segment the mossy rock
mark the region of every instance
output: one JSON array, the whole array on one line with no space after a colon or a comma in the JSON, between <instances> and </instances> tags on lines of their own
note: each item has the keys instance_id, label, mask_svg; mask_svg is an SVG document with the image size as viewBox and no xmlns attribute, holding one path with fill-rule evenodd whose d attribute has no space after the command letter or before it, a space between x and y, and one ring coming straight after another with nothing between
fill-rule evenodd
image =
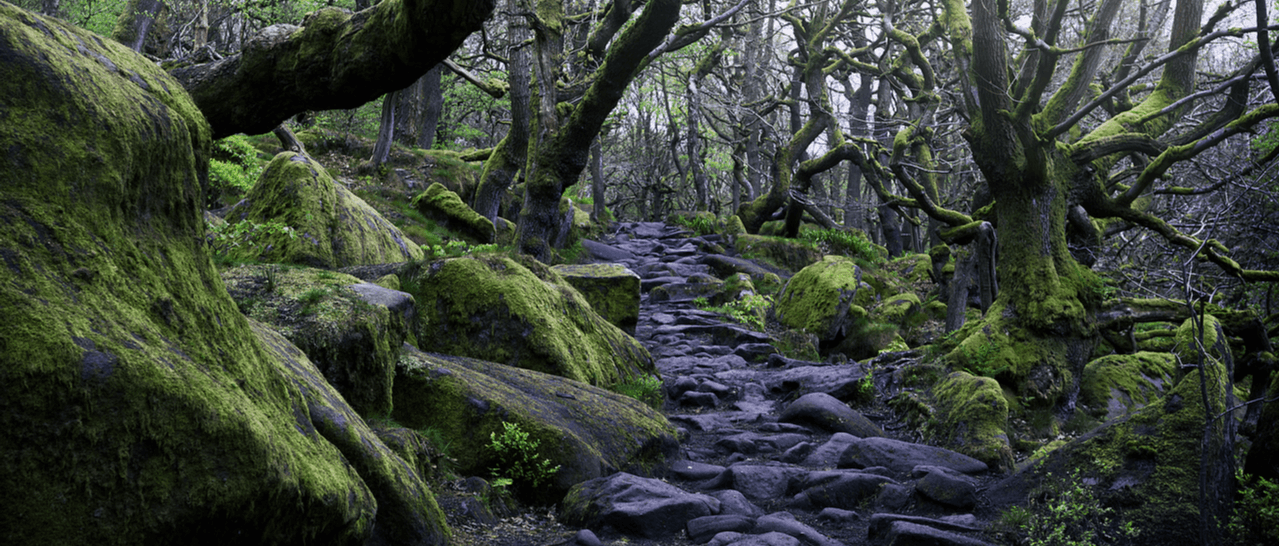
<instances>
[{"instance_id":1,"label":"mossy rock","mask_svg":"<svg viewBox=\"0 0 1280 546\"><path fill-rule=\"evenodd\" d=\"M726 219L722 234L733 241L738 236L746 233L746 230L740 217L735 214Z\"/></svg>"},{"instance_id":2,"label":"mossy rock","mask_svg":"<svg viewBox=\"0 0 1280 546\"><path fill-rule=\"evenodd\" d=\"M807 241L777 237L759 235L743 234L734 239L735 250L740 256L764 262L791 272L798 271L822 259L823 254Z\"/></svg>"},{"instance_id":3,"label":"mossy rock","mask_svg":"<svg viewBox=\"0 0 1280 546\"><path fill-rule=\"evenodd\" d=\"M639 275L620 264L600 263L602 264L556 265L551 268L576 289L588 302L593 310L602 317L627 332L633 335L638 321L641 283Z\"/></svg>"},{"instance_id":4,"label":"mossy rock","mask_svg":"<svg viewBox=\"0 0 1280 546\"><path fill-rule=\"evenodd\" d=\"M493 223L466 205L458 195L438 183L434 183L412 200L411 205L425 217L435 221L447 229L457 234L469 242L477 244L486 244L494 241L495 231Z\"/></svg>"},{"instance_id":5,"label":"mossy rock","mask_svg":"<svg viewBox=\"0 0 1280 546\"><path fill-rule=\"evenodd\" d=\"M1199 537L1200 514L1198 500L1201 451L1206 420L1199 371L1192 371L1162 396L1125 418L1117 419L1053 451L1038 464L1030 466L991 488L989 496L1018 503L1056 485L1048 476L1069 476L1074 472L1082 482L1091 485L1101 504L1115 508L1114 520L1133 523L1141 532L1132 543L1153 545L1186 543L1187 537ZM1212 387L1207 389L1210 415L1221 415L1227 406L1225 373L1221 363L1211 361L1205 371ZM1222 454L1232 451L1216 444L1210 449L1209 468L1220 468ZM1223 437L1220 418L1208 437L1218 444ZM1210 484L1219 490L1228 491L1232 485ZM1232 482L1228 473L1222 472L1221 476Z\"/></svg>"},{"instance_id":6,"label":"mossy rock","mask_svg":"<svg viewBox=\"0 0 1280 546\"><path fill-rule=\"evenodd\" d=\"M825 257L819 262L804 268L791 278L776 298L775 307L779 322L789 327L801 329L818 336L822 342L840 341L850 332L856 317L849 310L860 285L861 270L852 259L840 256L831 255Z\"/></svg>"},{"instance_id":7,"label":"mossy rock","mask_svg":"<svg viewBox=\"0 0 1280 546\"><path fill-rule=\"evenodd\" d=\"M245 319L225 290L203 243L202 194L210 150L210 128L180 85L151 62L115 42L0 1L1 96L6 100L0 136L7 154L0 167L0 311L0 428L0 485L0 542L11 544L226 544L250 538L265 543L447 542L447 531L428 491L394 468L399 459L371 460L376 445L353 450L353 441L377 443L336 393L311 380L320 376L300 358L288 363L280 354L291 345ZM394 513L413 517L421 536L397 532ZM403 487L404 511L395 507L384 486Z\"/></svg>"},{"instance_id":8,"label":"mossy rock","mask_svg":"<svg viewBox=\"0 0 1280 546\"><path fill-rule=\"evenodd\" d=\"M650 301L655 302L689 302L699 298L706 298L709 302L724 290L724 282L717 279L703 279L703 282L679 282L662 285L651 289L649 293Z\"/></svg>"},{"instance_id":9,"label":"mossy rock","mask_svg":"<svg viewBox=\"0 0 1280 546\"><path fill-rule=\"evenodd\" d=\"M414 318L412 296L366 283L364 291L375 290L404 296L392 306L374 305L352 287L360 287L363 281L349 275L316 269L270 265L246 265L222 271L221 276L229 292L243 313L253 319L267 324L290 340L321 370L325 377L362 416L389 415L392 405L391 390L395 365L401 345L408 339Z\"/></svg>"},{"instance_id":10,"label":"mossy rock","mask_svg":"<svg viewBox=\"0 0 1280 546\"><path fill-rule=\"evenodd\" d=\"M500 254L481 254L429 262L412 262L399 272L403 287L417 299L419 313L419 348L433 352L476 358L561 376L596 385L610 385L656 372L651 355L639 342L596 313L580 293L550 268L528 257L511 258Z\"/></svg>"},{"instance_id":11,"label":"mossy rock","mask_svg":"<svg viewBox=\"0 0 1280 546\"><path fill-rule=\"evenodd\" d=\"M561 377L468 358L424 353L409 347L400 361L395 384L395 420L411 428L435 428L450 446L462 474L489 475L497 460L487 446L493 433L502 434L504 422L515 423L535 441L540 443L538 455L561 467L545 491L531 492L535 500L554 501L576 483L622 471L652 476L662 470L664 461L678 450L675 431L663 416L635 399Z\"/></svg>"},{"instance_id":12,"label":"mossy rock","mask_svg":"<svg viewBox=\"0 0 1280 546\"><path fill-rule=\"evenodd\" d=\"M1222 360L1223 352L1218 345L1219 339L1223 338L1221 325L1218 319L1209 313L1203 316L1203 333L1197 345L1197 335L1195 323L1192 319L1185 320L1175 331L1172 352L1185 364L1198 364L1201 355L1198 347L1202 347L1208 360Z\"/></svg>"},{"instance_id":13,"label":"mossy rock","mask_svg":"<svg viewBox=\"0 0 1280 546\"><path fill-rule=\"evenodd\" d=\"M1152 402L1172 387L1176 371L1176 360L1173 354L1140 352L1128 355L1111 355L1091 361L1082 372L1079 401L1093 416L1109 420L1132 412Z\"/></svg>"},{"instance_id":14,"label":"mossy rock","mask_svg":"<svg viewBox=\"0 0 1280 546\"><path fill-rule=\"evenodd\" d=\"M329 269L359 265L402 262L422 258L422 251L397 228L361 199L333 180L321 165L305 154L283 152L274 158L246 198L231 209L226 216L228 223L251 222L257 224L279 222L293 229L293 233L255 233L252 239L232 248L228 253L231 258L243 261L256 260L279 263L289 263Z\"/></svg>"},{"instance_id":15,"label":"mossy rock","mask_svg":"<svg viewBox=\"0 0 1280 546\"><path fill-rule=\"evenodd\" d=\"M738 273L725 278L719 292L713 297L711 302L716 305L724 305L728 303L740 300L746 297L759 294L752 282L750 276L745 273Z\"/></svg>"},{"instance_id":16,"label":"mossy rock","mask_svg":"<svg viewBox=\"0 0 1280 546\"><path fill-rule=\"evenodd\" d=\"M716 275L726 279L742 272L749 276L753 285L763 294L774 294L783 286L783 280L777 271L772 270L750 260L713 253L702 256L699 260L700 264L709 266Z\"/></svg>"},{"instance_id":17,"label":"mossy rock","mask_svg":"<svg viewBox=\"0 0 1280 546\"><path fill-rule=\"evenodd\" d=\"M908 292L896 295L883 301L873 314L878 320L899 325L903 325L910 314L917 312L921 309L921 301L916 294Z\"/></svg>"},{"instance_id":18,"label":"mossy rock","mask_svg":"<svg viewBox=\"0 0 1280 546\"><path fill-rule=\"evenodd\" d=\"M935 386L932 391L935 407L935 422L929 428L929 435L940 446L968 455L984 462L994 469L1007 472L1013 468L1013 457L1007 432L1009 407L998 382L991 378L974 376L961 370L950 374Z\"/></svg>"}]
</instances>

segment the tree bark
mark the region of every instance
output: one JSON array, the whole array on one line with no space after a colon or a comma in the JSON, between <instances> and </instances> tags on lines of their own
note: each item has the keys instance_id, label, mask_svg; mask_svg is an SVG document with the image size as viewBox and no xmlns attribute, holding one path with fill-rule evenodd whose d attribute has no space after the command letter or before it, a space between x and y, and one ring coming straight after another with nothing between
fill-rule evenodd
<instances>
[{"instance_id":1,"label":"tree bark","mask_svg":"<svg viewBox=\"0 0 1280 546\"><path fill-rule=\"evenodd\" d=\"M419 79L419 83L422 87L423 112L418 130L417 147L423 149L430 149L434 146L438 123L443 110L443 96L441 86L441 67L437 64ZM525 94L527 98L527 84Z\"/></svg>"},{"instance_id":2,"label":"tree bark","mask_svg":"<svg viewBox=\"0 0 1280 546\"><path fill-rule=\"evenodd\" d=\"M120 15L112 32L112 38L137 52L141 52L149 32L157 20L165 16L168 10L167 6L159 0L129 0L124 10Z\"/></svg>"},{"instance_id":3,"label":"tree bark","mask_svg":"<svg viewBox=\"0 0 1280 546\"><path fill-rule=\"evenodd\" d=\"M511 43L516 45L509 52L510 65L508 69L512 122L508 132L485 163L473 206L476 212L495 222L501 211L501 201L519 171L526 168L530 135L530 57L528 51L522 44L530 35L528 26L516 16L511 16L508 21L508 30Z\"/></svg>"},{"instance_id":4,"label":"tree bark","mask_svg":"<svg viewBox=\"0 0 1280 546\"><path fill-rule=\"evenodd\" d=\"M607 220L607 215L605 195L605 185L602 143L603 133L593 141L591 148L591 170L593 207L591 213L592 223L600 223Z\"/></svg>"},{"instance_id":5,"label":"tree bark","mask_svg":"<svg viewBox=\"0 0 1280 546\"><path fill-rule=\"evenodd\" d=\"M624 31L608 52L587 92L558 130L538 146L526 184L525 199L518 228L518 245L520 250L544 262L549 260L551 249L562 227L563 212L559 210L561 196L565 188L574 183L586 164L591 141L596 137L609 114L621 99L626 88L636 73L636 69L663 40L678 18L681 4L680 0L650 0L636 22Z\"/></svg>"},{"instance_id":6,"label":"tree bark","mask_svg":"<svg viewBox=\"0 0 1280 546\"><path fill-rule=\"evenodd\" d=\"M401 91L394 91L384 96L381 111L379 130L370 161L370 165L375 170L387 161L395 135L396 113L400 97Z\"/></svg>"},{"instance_id":7,"label":"tree bark","mask_svg":"<svg viewBox=\"0 0 1280 546\"><path fill-rule=\"evenodd\" d=\"M258 134L270 131L286 119L305 110L353 109L389 92L405 88L456 49L468 35L480 28L494 8L494 0L385 0L374 7L349 15L336 8L326 8L310 15L301 29L287 25L273 25L252 39L241 52L218 61L176 69L170 72L185 87L210 124L215 139L238 133Z\"/></svg>"}]
</instances>

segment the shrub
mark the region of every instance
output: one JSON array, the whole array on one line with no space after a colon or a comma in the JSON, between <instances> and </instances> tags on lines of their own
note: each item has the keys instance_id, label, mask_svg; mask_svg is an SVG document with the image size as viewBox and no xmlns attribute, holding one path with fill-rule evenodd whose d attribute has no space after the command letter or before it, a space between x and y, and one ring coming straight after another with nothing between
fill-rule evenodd
<instances>
[{"instance_id":1,"label":"shrub","mask_svg":"<svg viewBox=\"0 0 1280 546\"><path fill-rule=\"evenodd\" d=\"M246 136L234 135L214 142L209 168L210 190L207 205L211 207L216 206L224 195L238 197L248 193L255 184L263 169L258 160L258 152Z\"/></svg>"},{"instance_id":2,"label":"shrub","mask_svg":"<svg viewBox=\"0 0 1280 546\"><path fill-rule=\"evenodd\" d=\"M872 264L879 263L884 261L872 242L868 240L863 232L857 230L835 229L811 229L800 232L800 238L813 244L825 253L842 255L865 261Z\"/></svg>"},{"instance_id":3,"label":"shrub","mask_svg":"<svg viewBox=\"0 0 1280 546\"><path fill-rule=\"evenodd\" d=\"M1277 513L1280 509L1280 499L1277 492L1277 483L1260 477L1253 477L1243 473L1243 470L1237 469L1236 478L1239 488L1239 496L1235 504L1228 526L1228 533L1237 544L1277 544L1280 527L1280 518Z\"/></svg>"},{"instance_id":4,"label":"shrub","mask_svg":"<svg viewBox=\"0 0 1280 546\"><path fill-rule=\"evenodd\" d=\"M495 477L510 479L514 483L536 489L550 479L560 469L560 465L552 466L550 459L541 458L538 449L541 441L531 439L528 433L522 430L518 423L504 422L502 435L491 433L488 447L494 454L497 460L497 465L490 468Z\"/></svg>"},{"instance_id":5,"label":"shrub","mask_svg":"<svg viewBox=\"0 0 1280 546\"><path fill-rule=\"evenodd\" d=\"M1091 546L1095 544L1113 543L1123 538L1133 539L1139 533L1131 521L1120 523L1112 520L1113 509L1105 507L1089 486L1083 483L1081 476L1073 472L1070 476L1046 487L1046 492L1037 499L1033 499L1029 508L1013 507L1003 513L999 520L1008 532L1024 535L1026 544L1033 546ZM1052 483L1052 473L1045 476Z\"/></svg>"},{"instance_id":6,"label":"shrub","mask_svg":"<svg viewBox=\"0 0 1280 546\"><path fill-rule=\"evenodd\" d=\"M758 331L763 331L765 327L765 312L774 304L771 296L751 294L740 299L729 302L721 306L709 306L706 298L695 298L694 305L704 310L723 314L735 321L752 327Z\"/></svg>"}]
</instances>

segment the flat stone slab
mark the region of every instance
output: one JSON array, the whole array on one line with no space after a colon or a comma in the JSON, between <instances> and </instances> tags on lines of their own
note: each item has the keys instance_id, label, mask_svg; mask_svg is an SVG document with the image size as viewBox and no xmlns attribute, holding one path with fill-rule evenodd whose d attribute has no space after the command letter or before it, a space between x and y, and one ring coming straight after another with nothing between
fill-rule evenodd
<instances>
[{"instance_id":1,"label":"flat stone slab","mask_svg":"<svg viewBox=\"0 0 1280 546\"><path fill-rule=\"evenodd\" d=\"M707 495L691 493L657 479L645 478L626 473L618 473L610 476L586 481L574 487L565 498L561 517L565 524L597 529L608 526L626 534L654 539L670 537L683 531L690 520L708 516L720 512L720 501Z\"/></svg>"},{"instance_id":2,"label":"flat stone slab","mask_svg":"<svg viewBox=\"0 0 1280 546\"><path fill-rule=\"evenodd\" d=\"M865 438L852 444L841 456L837 466L841 468L863 468L880 466L888 468L897 473L910 473L916 466L923 465L944 467L966 474L976 474L988 471L988 465L971 457L939 447L905 442L887 438Z\"/></svg>"}]
</instances>

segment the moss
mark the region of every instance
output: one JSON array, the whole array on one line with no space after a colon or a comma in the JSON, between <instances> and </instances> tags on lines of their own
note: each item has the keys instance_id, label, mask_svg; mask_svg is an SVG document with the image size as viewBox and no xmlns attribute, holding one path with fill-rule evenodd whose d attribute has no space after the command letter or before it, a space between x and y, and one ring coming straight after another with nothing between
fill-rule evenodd
<instances>
[{"instance_id":1,"label":"moss","mask_svg":"<svg viewBox=\"0 0 1280 546\"><path fill-rule=\"evenodd\" d=\"M228 223L247 221L256 223L279 222L292 228L295 234L258 235L254 245L242 245L228 253L235 259L299 264L322 268L334 268L360 265L401 262L422 257L421 249L409 241L402 232L361 199L333 181L324 168L307 155L283 152L275 157L247 197L227 214Z\"/></svg>"},{"instance_id":2,"label":"moss","mask_svg":"<svg viewBox=\"0 0 1280 546\"><path fill-rule=\"evenodd\" d=\"M902 326L905 322L908 315L914 312L918 312L921 307L921 302L918 296L913 293L904 293L892 297L886 300L877 308L875 313L880 320L893 323Z\"/></svg>"},{"instance_id":3,"label":"moss","mask_svg":"<svg viewBox=\"0 0 1280 546\"><path fill-rule=\"evenodd\" d=\"M740 235L745 234L746 230L740 217L736 215L731 215L725 223L723 235L731 239L735 238Z\"/></svg>"},{"instance_id":4,"label":"moss","mask_svg":"<svg viewBox=\"0 0 1280 546\"><path fill-rule=\"evenodd\" d=\"M494 239L495 229L493 223L467 206L456 193L450 191L440 184L436 182L412 201L412 206L427 218L437 221L449 229L459 234L472 243L491 243Z\"/></svg>"},{"instance_id":5,"label":"moss","mask_svg":"<svg viewBox=\"0 0 1280 546\"><path fill-rule=\"evenodd\" d=\"M942 446L976 458L986 463L994 469L1007 471L1013 468L1012 451L1007 433L1009 408L999 384L994 379L974 376L964 372L953 372L932 389L936 412L936 424L930 428L927 436Z\"/></svg>"},{"instance_id":6,"label":"moss","mask_svg":"<svg viewBox=\"0 0 1280 546\"><path fill-rule=\"evenodd\" d=\"M798 271L820 260L822 255L813 244L800 240L758 235L742 234L735 239L735 250L743 257L757 260L791 271Z\"/></svg>"},{"instance_id":7,"label":"moss","mask_svg":"<svg viewBox=\"0 0 1280 546\"><path fill-rule=\"evenodd\" d=\"M556 499L574 484L603 475L615 469L649 476L661 470L663 460L676 452L675 431L662 415L632 398L559 377L477 360L410 351L401 359L395 387L397 421L414 428L432 427L440 431L458 460L460 474L487 474L496 460L486 447L491 433L501 433L503 422L514 422L541 444L542 455L561 467L549 489L534 497L543 501Z\"/></svg>"},{"instance_id":8,"label":"moss","mask_svg":"<svg viewBox=\"0 0 1280 546\"><path fill-rule=\"evenodd\" d=\"M778 320L788 327L800 329L817 335L823 339L834 339L840 336L839 332L847 319L847 310L859 287L860 268L851 259L839 256L826 256L821 261L803 269L793 277L778 296L775 304Z\"/></svg>"},{"instance_id":9,"label":"moss","mask_svg":"<svg viewBox=\"0 0 1280 546\"><path fill-rule=\"evenodd\" d=\"M583 297L550 268L529 258L493 254L452 258L438 261L409 263L399 274L406 290L417 299L420 321L419 340L421 348L437 352L478 358L562 376L596 385L608 385L654 372L652 359L642 345L594 312Z\"/></svg>"},{"instance_id":10,"label":"moss","mask_svg":"<svg viewBox=\"0 0 1280 546\"><path fill-rule=\"evenodd\" d=\"M633 333L638 320L640 301L640 279L638 275L620 264L585 264L583 265L558 265L551 268L576 289L587 301L595 312L616 326Z\"/></svg>"},{"instance_id":11,"label":"moss","mask_svg":"<svg viewBox=\"0 0 1280 546\"><path fill-rule=\"evenodd\" d=\"M7 60L0 69L0 92L6 102L0 134L7 156L0 164L0 321L6 325L0 346L0 449L6 464L0 467L0 543L21 544L231 543L247 535L264 542L363 542L373 531L378 506L362 477L338 449L318 432L296 378L261 341L226 292L202 244L205 233L200 208L210 146L209 127L179 85L153 63L113 42L0 2L0 47Z\"/></svg>"},{"instance_id":12,"label":"moss","mask_svg":"<svg viewBox=\"0 0 1280 546\"><path fill-rule=\"evenodd\" d=\"M1152 402L1172 386L1177 365L1172 354L1140 352L1130 355L1112 355L1094 360L1085 367L1081 379L1079 402L1093 415L1110 419L1136 410Z\"/></svg>"},{"instance_id":13,"label":"moss","mask_svg":"<svg viewBox=\"0 0 1280 546\"><path fill-rule=\"evenodd\" d=\"M374 281L374 284L376 284L386 289L400 291L401 285L399 277L395 274L387 274Z\"/></svg>"}]
</instances>

